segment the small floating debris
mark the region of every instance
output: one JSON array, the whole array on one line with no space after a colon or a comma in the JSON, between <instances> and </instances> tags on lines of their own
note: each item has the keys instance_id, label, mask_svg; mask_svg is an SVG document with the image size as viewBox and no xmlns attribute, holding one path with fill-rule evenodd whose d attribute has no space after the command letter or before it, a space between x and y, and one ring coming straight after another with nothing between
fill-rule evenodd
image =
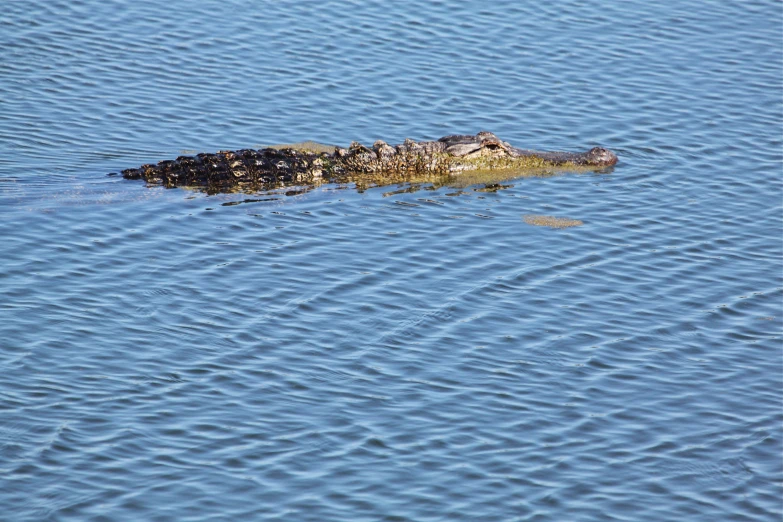
<instances>
[{"instance_id":1,"label":"small floating debris","mask_svg":"<svg viewBox=\"0 0 783 522\"><path fill-rule=\"evenodd\" d=\"M553 228L566 228L584 225L583 221L574 219L551 216L539 215L524 215L523 219L525 223L536 226L543 226Z\"/></svg>"}]
</instances>

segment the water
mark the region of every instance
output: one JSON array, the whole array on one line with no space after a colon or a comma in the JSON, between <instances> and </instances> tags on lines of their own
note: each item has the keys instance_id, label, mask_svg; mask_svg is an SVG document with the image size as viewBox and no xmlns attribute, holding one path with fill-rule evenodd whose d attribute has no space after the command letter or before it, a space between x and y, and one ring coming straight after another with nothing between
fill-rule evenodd
<instances>
[{"instance_id":1,"label":"water","mask_svg":"<svg viewBox=\"0 0 783 522\"><path fill-rule=\"evenodd\" d=\"M611 2L601 7L577 0L527 7L517 2L447 3L134 2L132 6L88 0L80 2L5 2L0 28L0 369L0 504L4 520L780 520L783 441L781 173L783 106L783 13L779 2ZM217 194L153 188L105 174L183 153L308 140L336 143L430 139L484 128L519 147L578 150L601 144L618 152L622 161L613 172L512 178L499 191L465 184L376 187L327 186L291 195ZM529 214L581 220L582 226L558 229L530 225Z\"/></svg>"}]
</instances>

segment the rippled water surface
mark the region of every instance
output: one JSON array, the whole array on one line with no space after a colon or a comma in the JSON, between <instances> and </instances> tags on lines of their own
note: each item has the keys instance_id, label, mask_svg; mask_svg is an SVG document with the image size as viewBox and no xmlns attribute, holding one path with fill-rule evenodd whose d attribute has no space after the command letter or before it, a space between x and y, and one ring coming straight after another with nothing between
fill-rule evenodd
<instances>
[{"instance_id":1,"label":"rippled water surface","mask_svg":"<svg viewBox=\"0 0 783 522\"><path fill-rule=\"evenodd\" d=\"M780 2L625 2L485 3L185 2L9 1L0 20L0 515L3 520L690 520L780 520L783 477L782 235L783 13ZM148 186L106 174L187 153L307 140L336 143L429 139L487 129L524 148L583 150L599 144L619 152L615 170L368 188L335 185L258 194L216 194ZM569 219L569 227L551 228L541 216Z\"/></svg>"}]
</instances>

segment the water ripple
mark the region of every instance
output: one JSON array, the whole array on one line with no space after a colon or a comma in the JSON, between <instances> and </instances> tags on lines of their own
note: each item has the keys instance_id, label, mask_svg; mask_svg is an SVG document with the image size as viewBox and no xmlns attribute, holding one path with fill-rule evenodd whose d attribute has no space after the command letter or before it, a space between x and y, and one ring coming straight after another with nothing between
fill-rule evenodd
<instances>
[{"instance_id":1,"label":"water ripple","mask_svg":"<svg viewBox=\"0 0 783 522\"><path fill-rule=\"evenodd\" d=\"M289 3L142 1L123 7L89 1L30 3L11 0L0 23L0 234L4 247L0 270L0 502L12 520L70 519L459 520L775 520L781 518L781 301L781 91L780 11L764 0L734 4L610 2L600 8L576 1L541 4ZM145 186L105 174L182 154L309 140L338 143L426 139L483 129L528 148L581 150L601 144L619 152L621 162L613 172L365 187L350 185L290 188L254 194L210 194ZM582 224L568 229L529 226L524 216L568 217Z\"/></svg>"}]
</instances>

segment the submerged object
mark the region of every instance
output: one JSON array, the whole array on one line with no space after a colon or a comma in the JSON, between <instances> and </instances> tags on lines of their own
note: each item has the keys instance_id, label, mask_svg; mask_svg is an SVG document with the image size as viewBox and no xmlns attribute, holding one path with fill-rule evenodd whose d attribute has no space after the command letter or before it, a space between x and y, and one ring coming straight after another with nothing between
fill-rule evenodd
<instances>
[{"instance_id":1,"label":"submerged object","mask_svg":"<svg viewBox=\"0 0 783 522\"><path fill-rule=\"evenodd\" d=\"M326 182L365 175L375 178L387 175L392 177L404 174L427 175L457 175L466 171L489 170L513 170L555 167L586 167L599 168L616 165L618 158L614 153L604 148L596 147L585 152L540 151L515 148L492 133L483 131L475 135L450 135L435 141L416 142L407 138L402 144L392 146L382 141L376 141L371 149L354 141L348 148L334 147L331 153L328 146L308 147L284 146L200 154L193 156L181 156L177 158L122 171L122 175L128 179L143 179L150 183L168 186L206 186L216 188L231 188L237 186Z\"/></svg>"}]
</instances>

